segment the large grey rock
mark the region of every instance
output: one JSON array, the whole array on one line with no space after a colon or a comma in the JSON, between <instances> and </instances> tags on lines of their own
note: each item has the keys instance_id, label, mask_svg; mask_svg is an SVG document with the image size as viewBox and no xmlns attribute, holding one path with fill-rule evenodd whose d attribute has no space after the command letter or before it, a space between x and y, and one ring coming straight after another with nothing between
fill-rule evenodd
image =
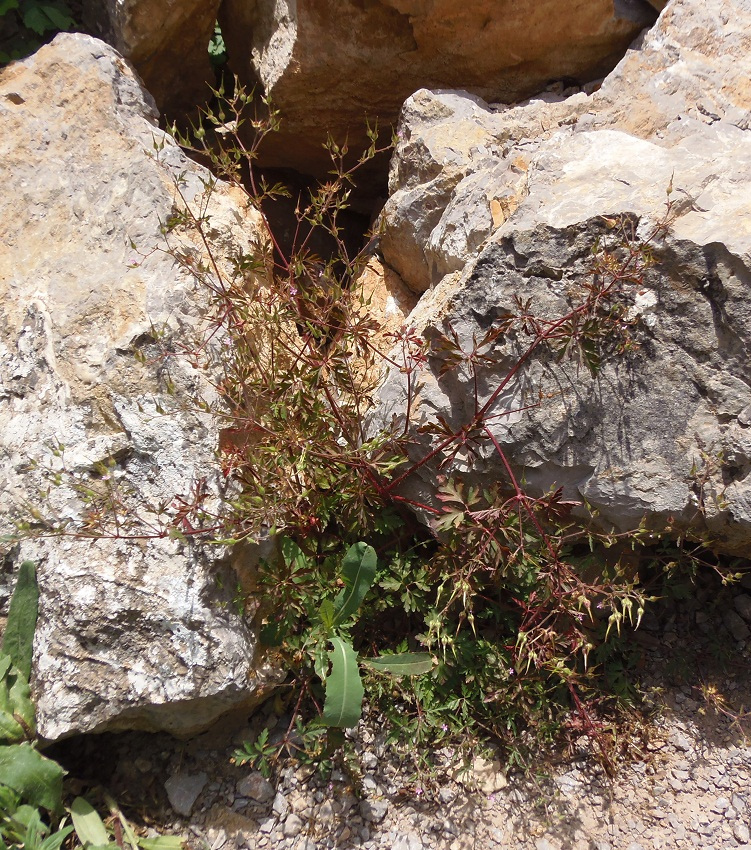
<instances>
[{"instance_id":1,"label":"large grey rock","mask_svg":"<svg viewBox=\"0 0 751 850\"><path fill-rule=\"evenodd\" d=\"M486 98L510 101L525 97L560 78L593 79L609 71L638 32L653 22L657 13L643 0L598 0L564 5L554 0L475 0L472 4L455 0L267 0L225 0L219 13L232 65L241 76L259 81L281 111L282 129L261 152L266 162L324 176L331 166L322 149L328 131L340 142L348 135L351 149L358 152L369 145L363 124L366 116L388 126L395 121L404 100L420 87L464 87Z\"/></svg>"},{"instance_id":2,"label":"large grey rock","mask_svg":"<svg viewBox=\"0 0 751 850\"><path fill-rule=\"evenodd\" d=\"M577 364L557 363L542 351L506 389L495 407L491 429L516 468L536 491L562 485L569 497L589 502L605 524L628 529L646 515L656 523L707 524L719 548L746 552L751 531L751 374L746 353L751 342L751 171L751 87L751 5L737 0L708 5L695 0L672 0L643 42L635 46L596 92L542 97L513 108L492 107L465 93L418 92L405 104L391 176L391 197L385 210L384 257L416 291L429 288L408 320L429 337L451 324L466 347L514 304L516 293L548 318L565 314L590 275L592 247L612 236L606 219L626 213L637 222L637 238L645 238L664 214L667 189L672 186L673 220L668 234L653 244L657 266L626 294L632 316L640 316L637 351L607 363L596 379ZM471 417L475 406L469 377L438 378L439 357L423 375L415 418L444 415L456 428ZM497 365L480 383L481 404L524 348L522 339L516 349L510 340L496 348ZM381 423L404 412L404 376L392 374L382 391ZM486 449L466 476L485 480L504 477L497 453ZM414 497L433 499L436 470L425 466L411 483Z\"/></svg>"},{"instance_id":3,"label":"large grey rock","mask_svg":"<svg viewBox=\"0 0 751 850\"><path fill-rule=\"evenodd\" d=\"M6 555L6 567L27 557L37 562L41 594L33 686L41 735L51 740L82 731L129 728L164 729L184 735L205 727L228 709L252 704L262 681L255 672L255 636L232 601L234 583L222 553L166 534L182 500L189 503L197 492L205 491L207 509L218 508L222 478L216 460L217 424L195 406L201 398L212 401L212 383L202 371L174 353L200 335L209 300L194 276L165 252L160 227L181 204L174 179L183 174L182 193L190 204L201 198L209 172L193 163L158 129L153 102L123 59L106 44L83 35L61 35L27 61L9 66L0 76L0 174L6 190L0 198L0 517L3 533L15 533L15 522L31 522L33 533L67 528L79 536L25 538ZM219 257L233 248L247 250L260 233L257 218L228 187L220 185L208 210L207 233ZM95 514L108 493L122 501L119 533L108 514L108 537L99 540ZM176 249L200 262L206 258L191 232L178 229L170 236Z\"/></svg>"},{"instance_id":4,"label":"large grey rock","mask_svg":"<svg viewBox=\"0 0 751 850\"><path fill-rule=\"evenodd\" d=\"M177 112L189 111L210 99L208 84L215 85L214 73L209 61L208 44L213 33L220 0L83 0L83 17L88 29L111 44L134 65L160 109L173 119Z\"/></svg>"}]
</instances>

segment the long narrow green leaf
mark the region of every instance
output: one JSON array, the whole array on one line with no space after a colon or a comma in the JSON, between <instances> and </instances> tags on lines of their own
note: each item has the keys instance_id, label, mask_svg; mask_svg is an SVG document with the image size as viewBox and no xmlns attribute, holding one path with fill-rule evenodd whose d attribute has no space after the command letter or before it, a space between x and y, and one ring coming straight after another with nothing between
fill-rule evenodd
<instances>
[{"instance_id":1,"label":"long narrow green leaf","mask_svg":"<svg viewBox=\"0 0 751 850\"><path fill-rule=\"evenodd\" d=\"M78 838L84 848L99 846L105 846L110 843L109 836L101 818L94 808L83 797L76 797L70 807L71 818Z\"/></svg>"},{"instance_id":2,"label":"long narrow green leaf","mask_svg":"<svg viewBox=\"0 0 751 850\"><path fill-rule=\"evenodd\" d=\"M19 725L22 729L15 739L20 740L26 737L26 732L33 732L35 725L35 707L31 697L28 681L14 666L6 678L0 682L0 710L7 712L17 721L20 717Z\"/></svg>"},{"instance_id":3,"label":"long narrow green leaf","mask_svg":"<svg viewBox=\"0 0 751 850\"><path fill-rule=\"evenodd\" d=\"M348 728L356 725L361 716L364 692L357 661L357 655L352 646L336 636L330 639L334 648L330 655L332 666L331 672L326 680L325 690L326 694L323 712L323 720L326 725L343 728Z\"/></svg>"},{"instance_id":4,"label":"long narrow green leaf","mask_svg":"<svg viewBox=\"0 0 751 850\"><path fill-rule=\"evenodd\" d=\"M4 743L9 744L20 742L27 738L27 731L33 732L35 724L35 708L30 696L30 689L27 681L14 666L0 679L0 744Z\"/></svg>"},{"instance_id":5,"label":"long narrow green leaf","mask_svg":"<svg viewBox=\"0 0 751 850\"><path fill-rule=\"evenodd\" d=\"M420 675L428 672L434 667L434 660L430 653L423 652L419 653L402 653L366 659L361 659L363 663L378 671L396 675Z\"/></svg>"},{"instance_id":6,"label":"long narrow green leaf","mask_svg":"<svg viewBox=\"0 0 751 850\"><path fill-rule=\"evenodd\" d=\"M73 826L67 826L50 835L40 846L39 850L58 850L71 832L73 832Z\"/></svg>"},{"instance_id":7,"label":"long narrow green leaf","mask_svg":"<svg viewBox=\"0 0 751 850\"><path fill-rule=\"evenodd\" d=\"M372 546L360 542L350 547L344 557L342 563L342 576L346 588L340 593L335 602L337 612L334 625L338 625L344 622L356 612L375 578L377 566L377 555Z\"/></svg>"},{"instance_id":8,"label":"long narrow green leaf","mask_svg":"<svg viewBox=\"0 0 751 850\"><path fill-rule=\"evenodd\" d=\"M184 839L178 836L159 836L155 838L138 838L139 846L144 850L179 850L183 847Z\"/></svg>"},{"instance_id":9,"label":"long narrow green leaf","mask_svg":"<svg viewBox=\"0 0 751 850\"><path fill-rule=\"evenodd\" d=\"M60 765L44 757L28 743L0 747L0 782L14 790L29 804L42 807L50 811L57 811L61 808L63 771Z\"/></svg>"},{"instance_id":10,"label":"long narrow green leaf","mask_svg":"<svg viewBox=\"0 0 751 850\"><path fill-rule=\"evenodd\" d=\"M1 647L3 653L10 656L13 665L29 680L31 676L31 671L33 652L33 640L37 619L39 594L34 563L26 560L20 566L14 591L11 599L6 626Z\"/></svg>"}]
</instances>

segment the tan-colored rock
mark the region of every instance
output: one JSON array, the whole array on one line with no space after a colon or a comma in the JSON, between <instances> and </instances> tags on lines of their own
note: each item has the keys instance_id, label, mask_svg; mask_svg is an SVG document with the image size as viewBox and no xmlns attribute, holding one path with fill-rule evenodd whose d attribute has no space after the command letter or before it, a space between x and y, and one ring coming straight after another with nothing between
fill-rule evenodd
<instances>
[{"instance_id":1,"label":"tan-colored rock","mask_svg":"<svg viewBox=\"0 0 751 850\"><path fill-rule=\"evenodd\" d=\"M214 27L220 0L84 0L84 18L88 29L111 44L134 65L160 109L169 118L207 102L211 98L208 84L215 85L214 74L210 64L207 49Z\"/></svg>"},{"instance_id":2,"label":"tan-colored rock","mask_svg":"<svg viewBox=\"0 0 751 850\"><path fill-rule=\"evenodd\" d=\"M51 740L82 731L129 728L162 729L185 735L207 726L228 709L251 705L258 697L254 634L233 601L235 582L219 551L168 536L167 525L201 492L210 511L218 508L223 479L216 460L218 422L196 406L202 398L213 401L212 380L185 357L171 356L200 338L210 299L194 273L168 253L160 228L177 209L200 203L209 172L187 159L175 143L158 129L153 103L126 62L109 46L85 35L64 35L0 75L0 177L7 190L0 197L0 534L14 533L16 519L52 535L22 540L7 554L10 563L30 558L37 563L41 594L33 683L40 735ZM208 209L207 235L220 266L232 251L251 251L253 240L264 237L257 217L229 187L219 184ZM169 236L174 248L198 267L209 259L194 232L179 228ZM98 509L107 502L119 504L117 522L104 510L104 527L95 520ZM188 514L182 531L202 521ZM53 536L64 527L74 536Z\"/></svg>"},{"instance_id":3,"label":"tan-colored rock","mask_svg":"<svg viewBox=\"0 0 751 850\"><path fill-rule=\"evenodd\" d=\"M380 330L373 344L379 348L387 344L387 335L397 333L402 327L407 317L416 306L417 298L404 284L396 272L386 266L375 256L370 259L358 278L355 284L363 311L377 320Z\"/></svg>"},{"instance_id":4,"label":"tan-colored rock","mask_svg":"<svg viewBox=\"0 0 751 850\"><path fill-rule=\"evenodd\" d=\"M325 174L329 164L321 147L329 130L340 141L348 134L353 151L367 146L363 120L378 118L386 127L395 122L403 101L420 87L466 89L490 100L515 101L564 78L583 82L606 74L640 30L654 21L655 11L644 1L589 0L564 4L551 0L485 0L469 3L452 0L388 0L364 3L353 0L225 0L219 14L234 70L249 79L258 79L282 113L282 133L269 141L262 154L267 164L290 166L307 173Z\"/></svg>"}]
</instances>

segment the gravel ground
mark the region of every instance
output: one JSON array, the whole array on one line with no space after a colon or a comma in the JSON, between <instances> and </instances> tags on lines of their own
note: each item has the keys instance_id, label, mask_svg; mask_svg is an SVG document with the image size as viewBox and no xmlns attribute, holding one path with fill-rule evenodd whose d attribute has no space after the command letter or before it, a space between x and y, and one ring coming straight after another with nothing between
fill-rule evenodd
<instances>
[{"instance_id":1,"label":"gravel ground","mask_svg":"<svg viewBox=\"0 0 751 850\"><path fill-rule=\"evenodd\" d=\"M108 764L107 782L123 804L150 814L154 827L183 834L195 850L266 848L277 850L373 850L386 847L395 850L501 850L657 850L661 848L751 848L751 744L744 736L743 707L751 705L751 685L746 674L751 654L751 580L729 590L712 581L689 598L648 619L634 637L645 682L658 707L638 759L623 764L613 779L587 754L544 768L537 777L506 773L501 763L476 759L472 775L458 778L438 770L436 787L427 793L385 752L377 723L362 723L354 736L362 771L356 783L337 769L324 780L310 768L288 768L270 781L252 769L229 763L235 747L271 721L285 728L289 718L273 716L273 701L250 720L228 721L187 743L163 737L133 734L97 740L98 773ZM82 767L94 747L91 739L68 746L67 755L73 773L87 773Z\"/></svg>"}]
</instances>

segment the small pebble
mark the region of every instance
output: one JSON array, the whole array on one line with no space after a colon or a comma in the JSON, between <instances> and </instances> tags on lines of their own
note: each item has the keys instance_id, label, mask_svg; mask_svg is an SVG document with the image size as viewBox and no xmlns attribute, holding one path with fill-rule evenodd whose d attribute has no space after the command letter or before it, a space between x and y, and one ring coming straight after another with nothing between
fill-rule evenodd
<instances>
[{"instance_id":1,"label":"small pebble","mask_svg":"<svg viewBox=\"0 0 751 850\"><path fill-rule=\"evenodd\" d=\"M259 803L265 803L273 799L275 795L275 790L269 781L259 772L253 772L239 781L236 787L237 793L242 796L248 797Z\"/></svg>"},{"instance_id":2,"label":"small pebble","mask_svg":"<svg viewBox=\"0 0 751 850\"><path fill-rule=\"evenodd\" d=\"M272 809L278 815L280 819L284 817L288 810L288 804L286 799L281 792L277 792L274 798Z\"/></svg>"},{"instance_id":3,"label":"small pebble","mask_svg":"<svg viewBox=\"0 0 751 850\"><path fill-rule=\"evenodd\" d=\"M283 832L286 837L295 837L300 834L303 828L303 822L296 814L292 813L287 816L287 817L284 823Z\"/></svg>"},{"instance_id":4,"label":"small pebble","mask_svg":"<svg viewBox=\"0 0 751 850\"><path fill-rule=\"evenodd\" d=\"M194 774L176 773L169 778L164 784L170 804L175 812L186 817L189 816L198 797L203 790L207 782L207 775L203 773Z\"/></svg>"},{"instance_id":5,"label":"small pebble","mask_svg":"<svg viewBox=\"0 0 751 850\"><path fill-rule=\"evenodd\" d=\"M735 609L740 616L748 623L751 623L751 595L745 594L740 594L735 597L733 601Z\"/></svg>"},{"instance_id":6,"label":"small pebble","mask_svg":"<svg viewBox=\"0 0 751 850\"><path fill-rule=\"evenodd\" d=\"M389 807L388 801L384 800L363 800L360 804L360 813L365 820L372 823L380 823L385 817Z\"/></svg>"}]
</instances>

